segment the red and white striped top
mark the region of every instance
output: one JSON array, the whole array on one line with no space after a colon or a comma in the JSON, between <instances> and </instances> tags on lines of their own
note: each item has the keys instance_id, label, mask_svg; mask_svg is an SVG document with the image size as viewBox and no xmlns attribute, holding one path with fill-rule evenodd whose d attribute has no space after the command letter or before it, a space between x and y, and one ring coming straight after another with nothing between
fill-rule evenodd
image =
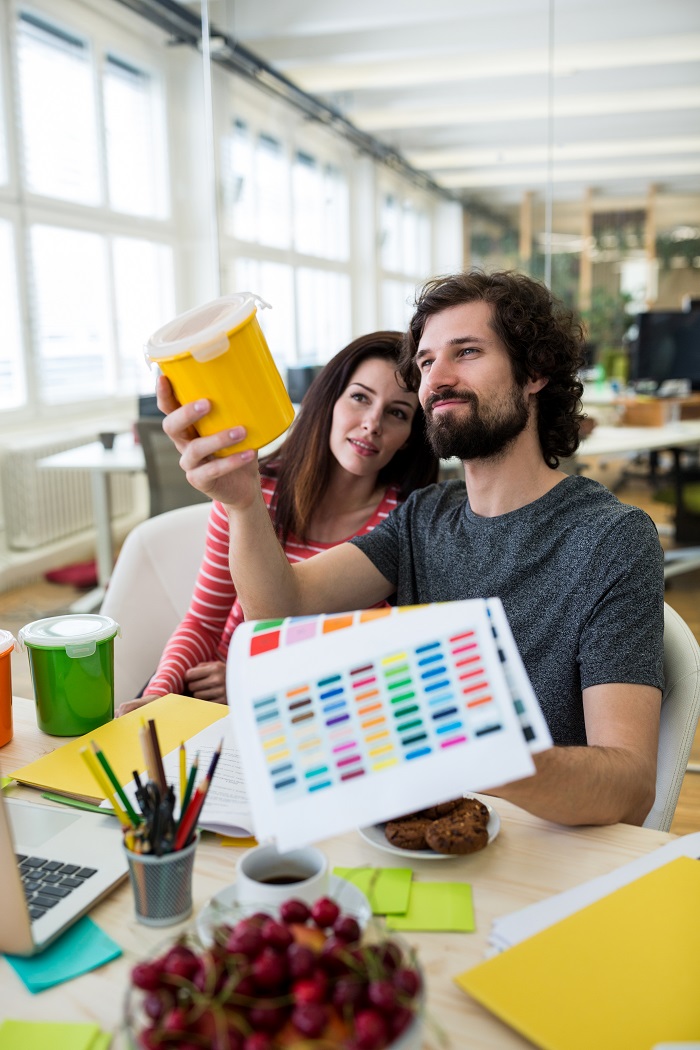
<instances>
[{"instance_id":1,"label":"red and white striped top","mask_svg":"<svg viewBox=\"0 0 700 1050\"><path fill-rule=\"evenodd\" d=\"M144 691L148 695L164 695L171 692L181 694L187 692L183 672L199 663L226 660L232 633L245 618L229 571L229 527L227 515L219 502L213 502L208 523L205 551L188 612L167 643L155 674ZM313 542L303 544L291 535L284 549L290 563L301 562L337 544ZM384 497L370 518L355 535L364 535L385 519L398 502L398 490L389 485ZM263 495L269 510L276 484L275 479L262 476L261 480Z\"/></svg>"}]
</instances>

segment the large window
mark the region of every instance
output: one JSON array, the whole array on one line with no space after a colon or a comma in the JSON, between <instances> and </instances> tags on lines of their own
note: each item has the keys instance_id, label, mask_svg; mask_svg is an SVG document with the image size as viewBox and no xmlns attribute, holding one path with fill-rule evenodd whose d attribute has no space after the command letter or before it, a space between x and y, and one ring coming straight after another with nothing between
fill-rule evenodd
<instances>
[{"instance_id":1,"label":"large window","mask_svg":"<svg viewBox=\"0 0 700 1050\"><path fill-rule=\"evenodd\" d=\"M431 225L427 208L413 199L401 196L394 192L385 192L382 199L380 220L381 226L381 260L382 274L381 289L382 321L387 328L401 330L405 328L412 314L416 286L421 284L430 274L431 258Z\"/></svg>"},{"instance_id":2,"label":"large window","mask_svg":"<svg viewBox=\"0 0 700 1050\"><path fill-rule=\"evenodd\" d=\"M274 307L260 312L260 323L280 368L295 362L324 362L351 339L351 294L349 234L349 194L347 176L335 160L296 144L293 135L264 127L237 116L233 118L222 149L223 227L226 235L222 248L227 264L224 271L225 291L254 291Z\"/></svg>"},{"instance_id":3,"label":"large window","mask_svg":"<svg viewBox=\"0 0 700 1050\"><path fill-rule=\"evenodd\" d=\"M45 0L39 9L16 7L11 38L17 54L16 98L9 99L18 117L16 191L6 163L8 129L3 129L0 163L6 214L15 221L0 222L0 286L3 302L12 302L0 356L3 386L0 409L38 412L71 403L91 405L153 387L143 356L143 342L176 308L163 74L148 56L130 53L128 36L122 34L115 47L114 26L70 3ZM24 287L31 321L23 344L20 323ZM0 18L9 18L9 4L0 10ZM30 394L25 379L27 374L33 378Z\"/></svg>"}]
</instances>

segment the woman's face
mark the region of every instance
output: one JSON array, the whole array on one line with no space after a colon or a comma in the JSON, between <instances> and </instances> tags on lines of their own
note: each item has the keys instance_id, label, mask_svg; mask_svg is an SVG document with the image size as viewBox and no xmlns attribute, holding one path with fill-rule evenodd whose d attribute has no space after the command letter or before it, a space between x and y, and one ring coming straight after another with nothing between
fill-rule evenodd
<instances>
[{"instance_id":1,"label":"woman's face","mask_svg":"<svg viewBox=\"0 0 700 1050\"><path fill-rule=\"evenodd\" d=\"M413 419L418 406L417 395L401 386L395 374L396 363L380 358L368 358L363 361L353 373L347 386L334 405L330 438L330 448L338 464L352 475L365 476L378 473L409 438Z\"/></svg>"}]
</instances>

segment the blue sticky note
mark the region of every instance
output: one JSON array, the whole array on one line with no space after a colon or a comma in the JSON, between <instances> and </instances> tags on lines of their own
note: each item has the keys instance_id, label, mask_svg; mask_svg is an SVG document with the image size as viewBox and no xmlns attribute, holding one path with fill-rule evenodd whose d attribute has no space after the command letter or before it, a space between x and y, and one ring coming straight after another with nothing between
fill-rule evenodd
<instances>
[{"instance_id":1,"label":"blue sticky note","mask_svg":"<svg viewBox=\"0 0 700 1050\"><path fill-rule=\"evenodd\" d=\"M30 991L36 993L95 969L121 955L122 949L89 918L85 916L69 929L59 938L38 955L28 958L6 954L6 959Z\"/></svg>"}]
</instances>

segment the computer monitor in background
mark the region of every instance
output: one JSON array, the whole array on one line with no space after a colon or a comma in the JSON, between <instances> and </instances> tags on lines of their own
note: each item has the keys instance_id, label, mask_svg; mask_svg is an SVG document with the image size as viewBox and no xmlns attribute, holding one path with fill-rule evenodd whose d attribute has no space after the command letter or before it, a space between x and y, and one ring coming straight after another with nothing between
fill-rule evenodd
<instances>
[{"instance_id":1,"label":"computer monitor in background","mask_svg":"<svg viewBox=\"0 0 700 1050\"><path fill-rule=\"evenodd\" d=\"M700 390L700 311L694 310L689 312L676 311L652 311L639 314L636 321L638 332L630 345L630 382L653 380L659 385L669 380L688 379L693 390Z\"/></svg>"}]
</instances>

